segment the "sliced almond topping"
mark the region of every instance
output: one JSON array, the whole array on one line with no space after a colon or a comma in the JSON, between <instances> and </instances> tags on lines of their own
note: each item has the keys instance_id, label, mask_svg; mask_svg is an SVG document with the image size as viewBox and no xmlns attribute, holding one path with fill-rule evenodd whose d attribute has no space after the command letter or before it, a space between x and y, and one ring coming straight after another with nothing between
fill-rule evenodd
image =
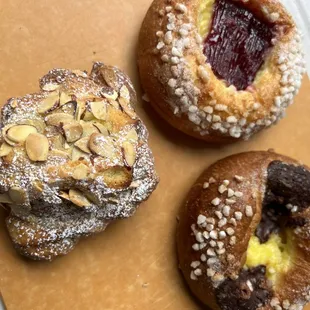
<instances>
[{"instance_id":1,"label":"sliced almond topping","mask_svg":"<svg viewBox=\"0 0 310 310\"><path fill-rule=\"evenodd\" d=\"M69 197L72 203L73 203L79 207L87 207L91 205L91 202L85 197L81 191L73 189L70 189L69 193Z\"/></svg>"},{"instance_id":2,"label":"sliced almond topping","mask_svg":"<svg viewBox=\"0 0 310 310\"><path fill-rule=\"evenodd\" d=\"M120 96L126 100L128 102L130 102L130 93L128 89L125 85L123 85L120 90Z\"/></svg>"},{"instance_id":3,"label":"sliced almond topping","mask_svg":"<svg viewBox=\"0 0 310 310\"><path fill-rule=\"evenodd\" d=\"M21 204L25 203L26 199L26 195L25 191L21 188L17 187L12 187L8 192L9 196L14 203Z\"/></svg>"},{"instance_id":4,"label":"sliced almond topping","mask_svg":"<svg viewBox=\"0 0 310 310\"><path fill-rule=\"evenodd\" d=\"M75 119L78 121L80 121L83 115L86 111L86 103L82 101L77 101L77 107L75 115Z\"/></svg>"},{"instance_id":5,"label":"sliced almond topping","mask_svg":"<svg viewBox=\"0 0 310 310\"><path fill-rule=\"evenodd\" d=\"M89 158L89 154L86 153L81 151L79 148L75 147L74 147L72 151L72 161L77 161L81 159L82 159L86 158L85 159Z\"/></svg>"},{"instance_id":6,"label":"sliced almond topping","mask_svg":"<svg viewBox=\"0 0 310 310\"><path fill-rule=\"evenodd\" d=\"M55 156L64 158L68 159L70 158L70 154L68 152L57 149L54 149L50 151L49 154L51 156Z\"/></svg>"},{"instance_id":7,"label":"sliced almond topping","mask_svg":"<svg viewBox=\"0 0 310 310\"><path fill-rule=\"evenodd\" d=\"M125 137L126 140L130 140L134 142L138 142L139 138L135 128L132 128L127 134Z\"/></svg>"},{"instance_id":8,"label":"sliced almond topping","mask_svg":"<svg viewBox=\"0 0 310 310\"><path fill-rule=\"evenodd\" d=\"M49 141L51 146L51 149L64 150L65 138L60 134L56 134L56 135L49 137Z\"/></svg>"},{"instance_id":9,"label":"sliced almond topping","mask_svg":"<svg viewBox=\"0 0 310 310\"><path fill-rule=\"evenodd\" d=\"M72 176L74 179L79 180L86 179L88 175L89 171L89 168L85 165L81 163L82 164L80 164L74 168Z\"/></svg>"},{"instance_id":10,"label":"sliced almond topping","mask_svg":"<svg viewBox=\"0 0 310 310\"><path fill-rule=\"evenodd\" d=\"M59 103L59 93L57 90L56 92L50 93L46 98L42 100L38 106L38 108L37 110L39 114L44 114L53 110L56 109Z\"/></svg>"},{"instance_id":11,"label":"sliced almond topping","mask_svg":"<svg viewBox=\"0 0 310 310\"><path fill-rule=\"evenodd\" d=\"M72 96L64 92L61 92L60 95L59 103L61 107L62 106L72 101Z\"/></svg>"},{"instance_id":12,"label":"sliced almond topping","mask_svg":"<svg viewBox=\"0 0 310 310\"><path fill-rule=\"evenodd\" d=\"M12 152L13 151L13 147L8 144L5 142L1 145L0 150L0 157L6 156Z\"/></svg>"},{"instance_id":13,"label":"sliced almond topping","mask_svg":"<svg viewBox=\"0 0 310 310\"><path fill-rule=\"evenodd\" d=\"M12 126L7 132L7 138L12 141L16 143L19 143L24 142L31 133L37 133L37 129L33 126L27 125L15 125L17 126Z\"/></svg>"},{"instance_id":14,"label":"sliced almond topping","mask_svg":"<svg viewBox=\"0 0 310 310\"><path fill-rule=\"evenodd\" d=\"M9 195L7 194L9 193L3 193L5 194L0 194L0 203L13 203L13 202Z\"/></svg>"},{"instance_id":15,"label":"sliced almond topping","mask_svg":"<svg viewBox=\"0 0 310 310\"><path fill-rule=\"evenodd\" d=\"M88 122L80 121L80 123L83 129L83 132L82 137L88 137L92 134L95 133L99 133L99 128L98 130L97 126L94 126L94 123Z\"/></svg>"},{"instance_id":16,"label":"sliced almond topping","mask_svg":"<svg viewBox=\"0 0 310 310\"><path fill-rule=\"evenodd\" d=\"M60 87L60 85L59 84L51 83L46 83L48 84L45 84L42 86L42 90L47 91L54 91Z\"/></svg>"},{"instance_id":17,"label":"sliced almond topping","mask_svg":"<svg viewBox=\"0 0 310 310\"><path fill-rule=\"evenodd\" d=\"M100 101L102 102L92 102L90 103L91 111L96 118L100 120L106 120L107 113L106 102L104 101Z\"/></svg>"},{"instance_id":18,"label":"sliced almond topping","mask_svg":"<svg viewBox=\"0 0 310 310\"><path fill-rule=\"evenodd\" d=\"M89 137L86 137L82 138L73 144L82 151L86 153L91 153L91 152L88 146L89 142Z\"/></svg>"},{"instance_id":19,"label":"sliced almond topping","mask_svg":"<svg viewBox=\"0 0 310 310\"><path fill-rule=\"evenodd\" d=\"M63 126L63 128L67 142L74 142L80 139L83 133L83 128L79 123L75 122L76 123L67 124Z\"/></svg>"},{"instance_id":20,"label":"sliced almond topping","mask_svg":"<svg viewBox=\"0 0 310 310\"><path fill-rule=\"evenodd\" d=\"M85 121L90 121L95 120L95 116L92 114L94 113L92 113L86 109L85 113L84 113L82 118L84 122Z\"/></svg>"},{"instance_id":21,"label":"sliced almond topping","mask_svg":"<svg viewBox=\"0 0 310 310\"><path fill-rule=\"evenodd\" d=\"M109 104L115 108L115 109L120 110L120 106L118 102L114 100L109 100Z\"/></svg>"},{"instance_id":22,"label":"sliced almond topping","mask_svg":"<svg viewBox=\"0 0 310 310\"><path fill-rule=\"evenodd\" d=\"M113 67L105 66L100 69L100 72L103 78L107 84L109 86L114 89L118 90L119 88L118 78L117 73L116 73L114 68Z\"/></svg>"},{"instance_id":23,"label":"sliced almond topping","mask_svg":"<svg viewBox=\"0 0 310 310\"><path fill-rule=\"evenodd\" d=\"M46 161L48 157L49 145L49 143L47 137L41 134L37 133L31 133L26 140L26 142L25 146L28 157L33 161Z\"/></svg>"},{"instance_id":24,"label":"sliced almond topping","mask_svg":"<svg viewBox=\"0 0 310 310\"><path fill-rule=\"evenodd\" d=\"M17 145L18 144L14 142L9 139L8 139L6 135L3 136L3 137L6 143L10 145L10 146L14 146L13 147Z\"/></svg>"},{"instance_id":25,"label":"sliced almond topping","mask_svg":"<svg viewBox=\"0 0 310 310\"><path fill-rule=\"evenodd\" d=\"M70 201L70 199L69 194L64 192L60 192L60 194L58 196L69 201Z\"/></svg>"},{"instance_id":26,"label":"sliced almond topping","mask_svg":"<svg viewBox=\"0 0 310 310\"><path fill-rule=\"evenodd\" d=\"M16 108L18 105L18 101L17 100L12 98L9 103L12 108Z\"/></svg>"},{"instance_id":27,"label":"sliced almond topping","mask_svg":"<svg viewBox=\"0 0 310 310\"><path fill-rule=\"evenodd\" d=\"M17 125L27 125L35 127L39 133L43 133L46 127L44 121L39 119L25 119L27 120L22 120L17 122Z\"/></svg>"},{"instance_id":28,"label":"sliced almond topping","mask_svg":"<svg viewBox=\"0 0 310 310\"><path fill-rule=\"evenodd\" d=\"M86 72L79 70L75 69L77 70L72 70L72 74L73 73L78 76L87 78L88 76Z\"/></svg>"},{"instance_id":29,"label":"sliced almond topping","mask_svg":"<svg viewBox=\"0 0 310 310\"><path fill-rule=\"evenodd\" d=\"M44 186L42 182L38 180L37 180L33 182L33 187L39 192L43 192L44 188Z\"/></svg>"},{"instance_id":30,"label":"sliced almond topping","mask_svg":"<svg viewBox=\"0 0 310 310\"><path fill-rule=\"evenodd\" d=\"M68 114L73 116L71 117L75 117L77 109L77 102L75 101L71 101L66 103L61 106L61 108L54 112L57 113L63 113Z\"/></svg>"},{"instance_id":31,"label":"sliced almond topping","mask_svg":"<svg viewBox=\"0 0 310 310\"><path fill-rule=\"evenodd\" d=\"M84 192L84 194L87 198L89 200L95 204L98 205L100 204L100 200L98 199L94 193L88 192Z\"/></svg>"},{"instance_id":32,"label":"sliced almond topping","mask_svg":"<svg viewBox=\"0 0 310 310\"><path fill-rule=\"evenodd\" d=\"M2 159L5 165L11 165L13 163L14 157L14 152L10 152L7 156L3 156Z\"/></svg>"},{"instance_id":33,"label":"sliced almond topping","mask_svg":"<svg viewBox=\"0 0 310 310\"><path fill-rule=\"evenodd\" d=\"M134 165L136 158L136 152L135 148L133 144L127 141L125 141L122 146L123 146L123 150L124 158L128 166L132 167Z\"/></svg>"},{"instance_id":34,"label":"sliced almond topping","mask_svg":"<svg viewBox=\"0 0 310 310\"><path fill-rule=\"evenodd\" d=\"M136 119L137 117L137 116L134 110L129 102L127 102L127 100L123 98L119 98L119 103L122 108L127 115L133 119Z\"/></svg>"},{"instance_id":35,"label":"sliced almond topping","mask_svg":"<svg viewBox=\"0 0 310 310\"><path fill-rule=\"evenodd\" d=\"M102 124L98 122L94 122L93 124L99 131L101 133L107 136L109 135L109 132L107 128Z\"/></svg>"},{"instance_id":36,"label":"sliced almond topping","mask_svg":"<svg viewBox=\"0 0 310 310\"><path fill-rule=\"evenodd\" d=\"M71 122L74 120L72 115L64 113L53 113L55 114L51 114L46 117L45 120L48 125L55 126L60 126L60 124L66 124Z\"/></svg>"},{"instance_id":37,"label":"sliced almond topping","mask_svg":"<svg viewBox=\"0 0 310 310\"><path fill-rule=\"evenodd\" d=\"M108 158L112 160L117 158L118 156L118 152L115 146L114 145L113 140L111 137L103 135L104 134L92 134L89 141L89 147L93 153L103 157Z\"/></svg>"},{"instance_id":38,"label":"sliced almond topping","mask_svg":"<svg viewBox=\"0 0 310 310\"><path fill-rule=\"evenodd\" d=\"M118 97L118 93L114 90L110 92L106 92L102 93L105 98L112 100L116 100Z\"/></svg>"}]
</instances>

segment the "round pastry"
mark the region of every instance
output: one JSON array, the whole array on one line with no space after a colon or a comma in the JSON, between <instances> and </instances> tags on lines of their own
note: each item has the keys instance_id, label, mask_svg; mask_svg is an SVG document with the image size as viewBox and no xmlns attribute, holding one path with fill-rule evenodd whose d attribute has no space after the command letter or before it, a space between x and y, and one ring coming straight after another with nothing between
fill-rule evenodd
<instances>
[{"instance_id":1,"label":"round pastry","mask_svg":"<svg viewBox=\"0 0 310 310\"><path fill-rule=\"evenodd\" d=\"M212 309L231 310L279 310L283 309L300 310L310 299L310 284L309 280L310 262L310 170L293 159L270 152L251 152L234 155L219 161L207 169L196 182L189 193L185 206L182 210L178 227L177 240L179 265L191 290L201 301Z\"/></svg>"},{"instance_id":2,"label":"round pastry","mask_svg":"<svg viewBox=\"0 0 310 310\"><path fill-rule=\"evenodd\" d=\"M164 119L183 132L211 143L228 143L248 138L255 133L275 123L284 116L285 110L292 102L301 84L302 76L305 70L300 35L292 18L278 0L155 0L148 11L142 26L138 50L138 62L142 86L152 105Z\"/></svg>"},{"instance_id":3,"label":"round pastry","mask_svg":"<svg viewBox=\"0 0 310 310\"><path fill-rule=\"evenodd\" d=\"M99 63L95 63L90 75L78 70L55 69L51 71L40 80L41 92L9 100L2 109L0 143L0 203L12 211L6 220L7 228L13 243L19 253L35 260L51 260L72 250L81 237L103 231L112 220L130 217L142 201L146 200L155 188L158 180L154 167L154 160L148 144L148 131L135 112L136 94L129 78L116 68Z\"/></svg>"}]
</instances>

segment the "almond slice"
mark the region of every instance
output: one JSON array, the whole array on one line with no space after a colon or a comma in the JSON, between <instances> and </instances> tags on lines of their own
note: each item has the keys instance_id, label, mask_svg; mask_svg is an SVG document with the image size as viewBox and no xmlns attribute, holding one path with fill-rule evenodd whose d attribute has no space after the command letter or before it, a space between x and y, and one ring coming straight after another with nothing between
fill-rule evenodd
<instances>
[{"instance_id":1,"label":"almond slice","mask_svg":"<svg viewBox=\"0 0 310 310\"><path fill-rule=\"evenodd\" d=\"M26 194L25 190L19 187L12 187L8 192L8 194L12 201L17 204L22 204L26 202Z\"/></svg>"},{"instance_id":2,"label":"almond slice","mask_svg":"<svg viewBox=\"0 0 310 310\"><path fill-rule=\"evenodd\" d=\"M49 145L49 143L47 137L41 134L37 133L32 133L27 137L25 146L28 157L33 161L46 161L48 157Z\"/></svg>"},{"instance_id":3,"label":"almond slice","mask_svg":"<svg viewBox=\"0 0 310 310\"><path fill-rule=\"evenodd\" d=\"M102 124L98 122L94 122L93 125L94 126L98 129L100 133L104 134L106 136L110 135L109 134L109 132L107 128Z\"/></svg>"},{"instance_id":4,"label":"almond slice","mask_svg":"<svg viewBox=\"0 0 310 310\"><path fill-rule=\"evenodd\" d=\"M84 192L84 194L88 200L97 205L100 205L100 201L94 193L90 192Z\"/></svg>"},{"instance_id":5,"label":"almond slice","mask_svg":"<svg viewBox=\"0 0 310 310\"><path fill-rule=\"evenodd\" d=\"M132 167L134 165L136 158L136 152L135 148L133 144L127 141L124 141L122 146L123 148L123 152L124 158L126 162L126 164L130 167Z\"/></svg>"},{"instance_id":6,"label":"almond slice","mask_svg":"<svg viewBox=\"0 0 310 310\"><path fill-rule=\"evenodd\" d=\"M86 109L82 117L83 121L91 121L95 120L95 116L92 114L94 113L92 113Z\"/></svg>"},{"instance_id":7,"label":"almond slice","mask_svg":"<svg viewBox=\"0 0 310 310\"><path fill-rule=\"evenodd\" d=\"M89 142L89 137L86 137L82 138L73 144L82 151L86 153L91 153L91 152L88 146Z\"/></svg>"},{"instance_id":8,"label":"almond slice","mask_svg":"<svg viewBox=\"0 0 310 310\"><path fill-rule=\"evenodd\" d=\"M39 193L43 192L44 188L44 185L41 181L37 180L33 182L33 186L35 190L36 189Z\"/></svg>"},{"instance_id":9,"label":"almond slice","mask_svg":"<svg viewBox=\"0 0 310 310\"><path fill-rule=\"evenodd\" d=\"M131 105L127 100L123 98L119 98L119 103L123 110L130 118L135 119L137 118L137 116L134 110Z\"/></svg>"},{"instance_id":10,"label":"almond slice","mask_svg":"<svg viewBox=\"0 0 310 310\"><path fill-rule=\"evenodd\" d=\"M100 72L104 80L108 86L114 89L118 90L119 88L118 78L117 73L116 73L114 68L113 67L105 66L100 69Z\"/></svg>"},{"instance_id":11,"label":"almond slice","mask_svg":"<svg viewBox=\"0 0 310 310\"><path fill-rule=\"evenodd\" d=\"M133 129L129 129L131 130L126 134L125 139L128 140L135 142L138 142L139 138L137 132L135 128L131 128Z\"/></svg>"},{"instance_id":12,"label":"almond slice","mask_svg":"<svg viewBox=\"0 0 310 310\"><path fill-rule=\"evenodd\" d=\"M77 106L75 115L75 119L78 121L80 121L83 115L86 111L86 103L82 101L77 101Z\"/></svg>"},{"instance_id":13,"label":"almond slice","mask_svg":"<svg viewBox=\"0 0 310 310\"><path fill-rule=\"evenodd\" d=\"M89 171L89 170L88 166L87 166L82 163L80 164L74 168L73 172L72 177L77 180L82 180L87 178Z\"/></svg>"},{"instance_id":14,"label":"almond slice","mask_svg":"<svg viewBox=\"0 0 310 310\"><path fill-rule=\"evenodd\" d=\"M13 151L13 147L8 144L5 142L1 145L0 150L0 157L2 157L6 156L12 152Z\"/></svg>"},{"instance_id":15,"label":"almond slice","mask_svg":"<svg viewBox=\"0 0 310 310\"><path fill-rule=\"evenodd\" d=\"M49 154L51 156L61 157L66 159L70 159L70 154L65 151L63 151L58 149L54 149L50 151Z\"/></svg>"},{"instance_id":16,"label":"almond slice","mask_svg":"<svg viewBox=\"0 0 310 310\"><path fill-rule=\"evenodd\" d=\"M52 92L50 91L54 91L60 87L60 85L59 84L51 83L52 82L45 84L41 87L43 89L41 90Z\"/></svg>"},{"instance_id":17,"label":"almond slice","mask_svg":"<svg viewBox=\"0 0 310 310\"><path fill-rule=\"evenodd\" d=\"M112 100L116 100L118 97L118 93L114 90L110 92L103 92L102 95L106 98Z\"/></svg>"},{"instance_id":18,"label":"almond slice","mask_svg":"<svg viewBox=\"0 0 310 310\"><path fill-rule=\"evenodd\" d=\"M120 106L118 102L114 100L109 100L109 104L115 108L115 109L120 110Z\"/></svg>"},{"instance_id":19,"label":"almond slice","mask_svg":"<svg viewBox=\"0 0 310 310\"><path fill-rule=\"evenodd\" d=\"M73 123L67 124L63 126L63 128L67 142L74 142L80 139L83 133L83 128L79 123L75 122Z\"/></svg>"},{"instance_id":20,"label":"almond slice","mask_svg":"<svg viewBox=\"0 0 310 310\"><path fill-rule=\"evenodd\" d=\"M56 113L63 113L71 115L72 115L74 118L77 110L77 102L75 101L70 101L66 103L61 106L61 111L59 108Z\"/></svg>"},{"instance_id":21,"label":"almond slice","mask_svg":"<svg viewBox=\"0 0 310 310\"><path fill-rule=\"evenodd\" d=\"M13 98L9 101L10 106L15 109L18 105L18 103L17 99Z\"/></svg>"},{"instance_id":22,"label":"almond slice","mask_svg":"<svg viewBox=\"0 0 310 310\"><path fill-rule=\"evenodd\" d=\"M80 123L83 129L83 132L82 137L88 137L92 134L95 133L99 133L99 130L97 126L94 126L94 123L90 122L89 122L80 121Z\"/></svg>"},{"instance_id":23,"label":"almond slice","mask_svg":"<svg viewBox=\"0 0 310 310\"><path fill-rule=\"evenodd\" d=\"M35 127L39 133L43 133L46 127L44 121L39 119L25 119L27 120L22 120L17 122L17 125L27 125Z\"/></svg>"},{"instance_id":24,"label":"almond slice","mask_svg":"<svg viewBox=\"0 0 310 310\"><path fill-rule=\"evenodd\" d=\"M51 149L64 150L65 140L64 136L60 134L56 134L48 138L50 143Z\"/></svg>"},{"instance_id":25,"label":"almond slice","mask_svg":"<svg viewBox=\"0 0 310 310\"><path fill-rule=\"evenodd\" d=\"M91 202L85 197L81 191L73 189L70 189L69 193L69 197L72 203L79 207L87 207L91 206Z\"/></svg>"},{"instance_id":26,"label":"almond slice","mask_svg":"<svg viewBox=\"0 0 310 310\"><path fill-rule=\"evenodd\" d=\"M47 125L56 126L60 126L60 124L66 124L71 122L74 120L72 115L64 113L53 113L55 114L51 114L47 116L46 116L45 120L47 124Z\"/></svg>"},{"instance_id":27,"label":"almond slice","mask_svg":"<svg viewBox=\"0 0 310 310\"><path fill-rule=\"evenodd\" d=\"M5 194L0 194L0 203L11 203L9 204L13 203L12 199L10 197L8 194L9 193L3 193Z\"/></svg>"},{"instance_id":28,"label":"almond slice","mask_svg":"<svg viewBox=\"0 0 310 310\"><path fill-rule=\"evenodd\" d=\"M69 201L70 201L70 199L69 194L64 192L60 192L60 194L58 196Z\"/></svg>"},{"instance_id":29,"label":"almond slice","mask_svg":"<svg viewBox=\"0 0 310 310\"><path fill-rule=\"evenodd\" d=\"M14 157L14 152L11 152L7 155L2 157L3 163L6 165L11 165L13 162L15 155Z\"/></svg>"},{"instance_id":30,"label":"almond slice","mask_svg":"<svg viewBox=\"0 0 310 310\"><path fill-rule=\"evenodd\" d=\"M72 151L72 161L77 161L81 159L87 159L89 158L89 154L86 153L81 151L79 148L75 147L74 147Z\"/></svg>"},{"instance_id":31,"label":"almond slice","mask_svg":"<svg viewBox=\"0 0 310 310\"><path fill-rule=\"evenodd\" d=\"M72 101L72 96L64 92L61 92L60 94L59 103L60 107Z\"/></svg>"},{"instance_id":32,"label":"almond slice","mask_svg":"<svg viewBox=\"0 0 310 310\"><path fill-rule=\"evenodd\" d=\"M120 90L120 97L124 98L127 102L130 102L130 93L128 89L125 85L123 85Z\"/></svg>"},{"instance_id":33,"label":"almond slice","mask_svg":"<svg viewBox=\"0 0 310 310\"><path fill-rule=\"evenodd\" d=\"M14 124L9 124L2 128L1 132L2 131L3 140L4 138L5 142L11 146L15 146L18 144L14 142L9 139L8 140L7 134L8 130L14 126L17 126Z\"/></svg>"},{"instance_id":34,"label":"almond slice","mask_svg":"<svg viewBox=\"0 0 310 310\"><path fill-rule=\"evenodd\" d=\"M40 114L44 114L53 110L56 109L59 103L59 93L57 90L56 92L50 93L46 98L42 100L38 106L37 111Z\"/></svg>"},{"instance_id":35,"label":"almond slice","mask_svg":"<svg viewBox=\"0 0 310 310\"><path fill-rule=\"evenodd\" d=\"M81 77L87 78L88 76L86 72L76 69L71 71L73 72L71 73L73 73L78 76Z\"/></svg>"},{"instance_id":36,"label":"almond slice","mask_svg":"<svg viewBox=\"0 0 310 310\"><path fill-rule=\"evenodd\" d=\"M92 152L98 155L112 160L117 158L118 156L117 148L114 146L114 142L112 138L110 136L106 136L102 134L95 134L97 133L90 135L89 143L89 147Z\"/></svg>"},{"instance_id":37,"label":"almond slice","mask_svg":"<svg viewBox=\"0 0 310 310\"><path fill-rule=\"evenodd\" d=\"M19 143L24 142L31 133L37 133L37 129L33 126L27 125L16 125L11 127L10 127L7 132L6 135L8 139L16 143Z\"/></svg>"},{"instance_id":38,"label":"almond slice","mask_svg":"<svg viewBox=\"0 0 310 310\"><path fill-rule=\"evenodd\" d=\"M105 101L102 101L98 102L92 102L90 103L91 111L96 118L100 120L106 120L107 112L106 103Z\"/></svg>"}]
</instances>

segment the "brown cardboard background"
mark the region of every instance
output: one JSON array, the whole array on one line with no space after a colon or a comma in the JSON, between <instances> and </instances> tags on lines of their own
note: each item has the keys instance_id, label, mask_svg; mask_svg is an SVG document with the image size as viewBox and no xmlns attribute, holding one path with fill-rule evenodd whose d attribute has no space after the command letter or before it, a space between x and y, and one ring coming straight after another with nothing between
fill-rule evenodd
<instances>
[{"instance_id":1,"label":"brown cardboard background","mask_svg":"<svg viewBox=\"0 0 310 310\"><path fill-rule=\"evenodd\" d=\"M4 227L4 211L0 209L0 286L9 310L68 309L129 309L172 309L192 310L200 308L187 291L178 270L175 253L175 238L176 218L180 205L191 185L205 167L219 158L241 151L273 148L277 151L296 158L310 165L309 121L310 111L310 83L308 79L304 83L295 105L288 109L288 116L277 126L256 136L252 140L216 149L209 148L202 142L196 141L177 132L159 119L150 108L139 102L138 111L149 128L151 145L155 155L157 169L161 179L159 187L149 200L139 210L133 218L115 223L102 234L83 240L72 253L51 263L30 262L21 258L15 253ZM128 73L139 91L135 57L135 49L140 25L151 0L40 0L0 0L0 102L4 103L8 97L22 95L37 90L39 77L55 66L90 70L93 61L99 60L116 65Z\"/></svg>"}]
</instances>

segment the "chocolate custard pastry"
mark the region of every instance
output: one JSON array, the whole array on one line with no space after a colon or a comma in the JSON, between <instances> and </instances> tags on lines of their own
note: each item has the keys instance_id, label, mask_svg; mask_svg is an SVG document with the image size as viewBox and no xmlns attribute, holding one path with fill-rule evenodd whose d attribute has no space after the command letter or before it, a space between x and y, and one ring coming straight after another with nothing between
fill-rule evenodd
<instances>
[{"instance_id":1,"label":"chocolate custard pastry","mask_svg":"<svg viewBox=\"0 0 310 310\"><path fill-rule=\"evenodd\" d=\"M302 76L305 70L303 56L301 49L301 37L292 18L278 0L155 0L149 10L142 26L138 51L138 61L142 85L152 105L164 119L183 132L211 143L227 143L249 138L255 133L275 123L284 116L285 110L292 102L301 84Z\"/></svg>"},{"instance_id":2,"label":"chocolate custard pastry","mask_svg":"<svg viewBox=\"0 0 310 310\"><path fill-rule=\"evenodd\" d=\"M109 223L116 219L127 218L133 214L141 202L147 199L157 185L158 179L154 169L154 160L148 144L148 131L135 112L136 94L129 78L116 68L99 63L95 63L90 75L78 70L54 69L40 80L41 92L9 100L2 109L1 123L0 172L0 203L12 211L6 220L8 231L15 247L20 254L36 260L51 260L72 250L81 237L103 231Z\"/></svg>"},{"instance_id":3,"label":"chocolate custard pastry","mask_svg":"<svg viewBox=\"0 0 310 310\"><path fill-rule=\"evenodd\" d=\"M270 152L250 152L232 156L219 161L207 169L196 182L189 193L186 204L181 213L177 236L178 254L180 267L191 290L201 301L212 309L229 310L279 310L283 309L301 310L310 299L310 170L293 159Z\"/></svg>"}]
</instances>

